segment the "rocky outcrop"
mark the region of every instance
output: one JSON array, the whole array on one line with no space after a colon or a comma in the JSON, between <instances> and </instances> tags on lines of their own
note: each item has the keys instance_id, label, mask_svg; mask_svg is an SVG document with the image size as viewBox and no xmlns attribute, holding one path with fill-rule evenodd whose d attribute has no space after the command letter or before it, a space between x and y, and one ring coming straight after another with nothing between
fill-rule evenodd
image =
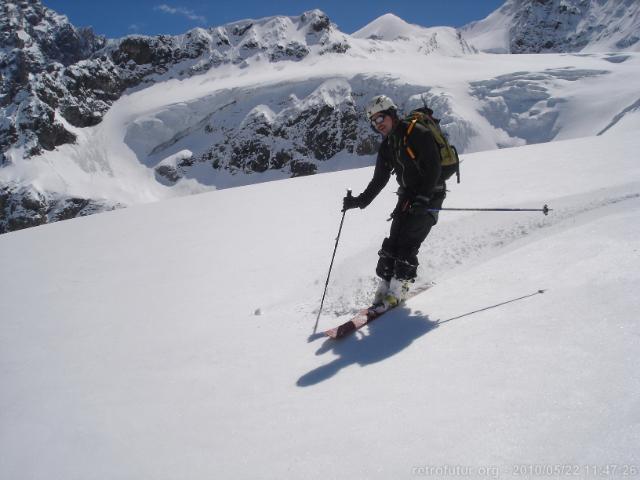
<instances>
[{"instance_id":1,"label":"rocky outcrop","mask_svg":"<svg viewBox=\"0 0 640 480\"><path fill-rule=\"evenodd\" d=\"M5 154L11 146L24 146L24 151L27 156L39 153L43 148L50 150L56 146L74 141L75 136L66 130L61 122L56 119L55 112L59 99L64 97L66 88L58 86L50 77L39 81L44 76L49 76L88 57L106 45L104 37L95 35L91 29L75 29L64 16L59 15L43 6L38 0L9 1L0 4L0 79L0 165L7 161Z\"/></svg>"},{"instance_id":2,"label":"rocky outcrop","mask_svg":"<svg viewBox=\"0 0 640 480\"><path fill-rule=\"evenodd\" d=\"M510 29L510 52L515 53L576 52L582 50L592 42L602 39L608 34L613 33L608 26L609 21L601 23L598 18L600 15L594 14L597 9L591 2L579 1L544 1L535 0L527 2L521 2L520 8L514 17L514 22ZM637 42L640 38L631 33L617 41L619 48L625 48ZM624 6L622 1L609 2L612 8Z\"/></svg>"},{"instance_id":3,"label":"rocky outcrop","mask_svg":"<svg viewBox=\"0 0 640 480\"><path fill-rule=\"evenodd\" d=\"M312 174L318 171L340 168L349 158L376 155L381 137L371 129L364 113L365 105L374 92L386 91L394 97L403 112L428 104L436 113L445 132L449 133L453 143L463 151L476 132L472 124L454 113L452 98L441 91L433 91L422 86L400 85L391 86L384 78L359 75L349 78L312 79L291 84L287 83L220 92L214 96L171 106L131 124L127 133L128 144L148 165L155 165L156 176L166 185L174 185L184 178L195 179L204 184L212 181L217 187L219 178L239 177L227 183L234 185L252 183L248 176L270 171L268 178L282 178ZM190 117L191 123L185 126L181 121ZM200 145L210 145L201 150L196 149Z\"/></svg>"},{"instance_id":4,"label":"rocky outcrop","mask_svg":"<svg viewBox=\"0 0 640 480\"><path fill-rule=\"evenodd\" d=\"M273 102L286 105L276 113L266 104L257 105L247 113L239 124L229 127L227 115L212 115L201 131L212 137L210 148L192 158L190 164L183 164L170 171L166 169L157 173L174 182L189 174L190 169L204 163L217 170L225 170L234 175L276 170L285 172L290 176L301 176L315 173L320 163L329 160L341 152L357 155L375 154L379 145L379 136L372 132L363 116L363 107L357 103L356 98L368 97L366 93L354 94L350 83L344 79L332 79L321 82L309 95L302 99L292 96ZM277 96L277 92L255 92L256 96Z\"/></svg>"},{"instance_id":5,"label":"rocky outcrop","mask_svg":"<svg viewBox=\"0 0 640 480\"><path fill-rule=\"evenodd\" d=\"M640 3L634 0L507 0L504 5L484 19L462 27L461 31L465 39L482 50L499 53L540 53L589 51L594 52L629 51L640 51Z\"/></svg>"},{"instance_id":6,"label":"rocky outcrop","mask_svg":"<svg viewBox=\"0 0 640 480\"><path fill-rule=\"evenodd\" d=\"M0 188L0 234L73 218L89 215L122 207L123 206L109 201L65 196L61 196L55 192L43 193L29 187L23 187L16 185L7 185Z\"/></svg>"}]
</instances>

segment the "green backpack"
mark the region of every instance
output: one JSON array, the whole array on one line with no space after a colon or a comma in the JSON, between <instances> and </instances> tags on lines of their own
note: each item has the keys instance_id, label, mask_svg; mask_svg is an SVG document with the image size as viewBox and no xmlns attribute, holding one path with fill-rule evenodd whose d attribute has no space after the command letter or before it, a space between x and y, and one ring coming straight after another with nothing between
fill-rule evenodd
<instances>
[{"instance_id":1,"label":"green backpack","mask_svg":"<svg viewBox=\"0 0 640 480\"><path fill-rule=\"evenodd\" d=\"M408 138L417 122L429 130L434 138L439 148L442 171L441 175L444 180L448 180L455 172L457 179L457 183L460 183L459 157L456 148L448 142L447 136L443 133L439 125L439 120L433 117L433 111L429 108L425 106L411 111L405 118L409 125L404 139L404 143L409 157L415 160L416 156L412 149L408 146Z\"/></svg>"}]
</instances>

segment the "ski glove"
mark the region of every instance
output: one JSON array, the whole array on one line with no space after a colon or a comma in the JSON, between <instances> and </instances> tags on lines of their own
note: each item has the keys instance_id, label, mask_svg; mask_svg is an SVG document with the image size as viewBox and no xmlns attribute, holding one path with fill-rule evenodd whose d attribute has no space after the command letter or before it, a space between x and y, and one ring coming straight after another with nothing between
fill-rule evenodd
<instances>
[{"instance_id":1,"label":"ski glove","mask_svg":"<svg viewBox=\"0 0 640 480\"><path fill-rule=\"evenodd\" d=\"M343 212L354 208L361 208L361 202L359 197L355 197L348 195L344 197L343 202Z\"/></svg>"}]
</instances>

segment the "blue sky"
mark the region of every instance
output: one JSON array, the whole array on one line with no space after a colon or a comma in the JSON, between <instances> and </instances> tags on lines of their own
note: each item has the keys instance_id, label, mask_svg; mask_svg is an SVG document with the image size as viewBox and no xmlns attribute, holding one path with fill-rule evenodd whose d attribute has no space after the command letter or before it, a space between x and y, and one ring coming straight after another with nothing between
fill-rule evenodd
<instances>
[{"instance_id":1,"label":"blue sky","mask_svg":"<svg viewBox=\"0 0 640 480\"><path fill-rule=\"evenodd\" d=\"M410 23L426 26L461 26L471 21L483 18L502 4L505 0L414 0L408 1L348 0L228 0L203 1L199 0L114 0L102 1L80 0L43 0L44 5L67 16L75 26L92 26L96 33L115 38L134 33L149 34L179 34L198 26L216 26L242 19L281 15L294 16L315 8L323 10L343 32L352 33L376 18L386 13L393 13Z\"/></svg>"}]
</instances>

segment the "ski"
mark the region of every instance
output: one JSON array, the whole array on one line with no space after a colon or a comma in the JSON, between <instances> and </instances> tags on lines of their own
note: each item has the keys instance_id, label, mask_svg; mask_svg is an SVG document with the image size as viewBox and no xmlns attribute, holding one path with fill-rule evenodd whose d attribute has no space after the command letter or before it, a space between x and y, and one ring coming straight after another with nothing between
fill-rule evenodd
<instances>
[{"instance_id":1,"label":"ski","mask_svg":"<svg viewBox=\"0 0 640 480\"><path fill-rule=\"evenodd\" d=\"M360 310L353 318L338 326L325 331L324 335L334 339L339 339L361 328L365 325L396 307L387 308L383 306L372 306L365 309Z\"/></svg>"},{"instance_id":2,"label":"ski","mask_svg":"<svg viewBox=\"0 0 640 480\"><path fill-rule=\"evenodd\" d=\"M432 287L435 283L429 283L415 289L402 301L397 305L393 307L386 307L378 305L368 307L359 311L353 318L338 326L330 329L323 332L324 335L333 339L340 339L351 333L356 331L372 321L378 318L384 314L400 306L404 305L405 301L423 292Z\"/></svg>"}]
</instances>

